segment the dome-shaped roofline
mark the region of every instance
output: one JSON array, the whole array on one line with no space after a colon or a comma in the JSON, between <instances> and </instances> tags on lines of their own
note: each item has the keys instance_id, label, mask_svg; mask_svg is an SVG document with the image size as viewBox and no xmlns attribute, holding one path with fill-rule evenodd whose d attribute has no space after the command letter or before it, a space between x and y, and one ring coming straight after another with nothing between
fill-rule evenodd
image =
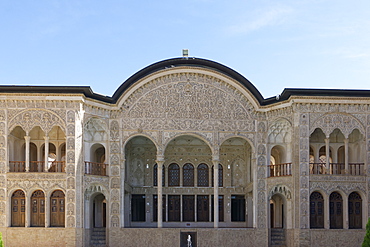
<instances>
[{"instance_id":1,"label":"dome-shaped roofline","mask_svg":"<svg viewBox=\"0 0 370 247\"><path fill-rule=\"evenodd\" d=\"M261 94L251 82L243 76L234 70L226 66L216 62L204 59L188 57L182 57L178 58L169 59L157 62L146 67L142 69L133 75L124 82L115 92L112 97L112 103L116 103L117 101L124 92L127 89L136 82L146 76L158 71L166 69L166 68L182 66L206 68L217 71L237 81L243 85L247 90L249 90L259 103L261 106L265 100Z\"/></svg>"}]
</instances>

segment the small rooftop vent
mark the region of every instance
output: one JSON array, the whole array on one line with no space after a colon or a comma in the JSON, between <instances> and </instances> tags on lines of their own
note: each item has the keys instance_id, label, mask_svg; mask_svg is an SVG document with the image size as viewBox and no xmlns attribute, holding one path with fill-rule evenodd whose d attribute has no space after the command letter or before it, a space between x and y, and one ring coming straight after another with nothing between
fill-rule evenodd
<instances>
[{"instance_id":1,"label":"small rooftop vent","mask_svg":"<svg viewBox=\"0 0 370 247\"><path fill-rule=\"evenodd\" d=\"M183 49L182 52L183 57L188 57L189 53L188 49Z\"/></svg>"}]
</instances>

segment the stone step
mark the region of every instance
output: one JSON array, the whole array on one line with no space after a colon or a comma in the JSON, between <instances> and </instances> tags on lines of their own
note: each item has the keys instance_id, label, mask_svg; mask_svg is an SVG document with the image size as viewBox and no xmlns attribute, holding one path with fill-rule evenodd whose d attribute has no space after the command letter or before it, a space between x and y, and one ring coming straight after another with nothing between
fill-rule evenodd
<instances>
[{"instance_id":1,"label":"stone step","mask_svg":"<svg viewBox=\"0 0 370 247\"><path fill-rule=\"evenodd\" d=\"M92 235L91 238L91 240L105 240L106 239L105 236L96 236Z\"/></svg>"},{"instance_id":2,"label":"stone step","mask_svg":"<svg viewBox=\"0 0 370 247\"><path fill-rule=\"evenodd\" d=\"M271 242L270 240L271 246L276 247L286 247L285 234L285 233L284 229L271 229Z\"/></svg>"},{"instance_id":3,"label":"stone step","mask_svg":"<svg viewBox=\"0 0 370 247\"><path fill-rule=\"evenodd\" d=\"M105 232L106 230L106 228L93 228L93 231L96 232Z\"/></svg>"},{"instance_id":4,"label":"stone step","mask_svg":"<svg viewBox=\"0 0 370 247\"><path fill-rule=\"evenodd\" d=\"M91 240L90 242L93 244L104 244L107 242L104 240Z\"/></svg>"}]
</instances>

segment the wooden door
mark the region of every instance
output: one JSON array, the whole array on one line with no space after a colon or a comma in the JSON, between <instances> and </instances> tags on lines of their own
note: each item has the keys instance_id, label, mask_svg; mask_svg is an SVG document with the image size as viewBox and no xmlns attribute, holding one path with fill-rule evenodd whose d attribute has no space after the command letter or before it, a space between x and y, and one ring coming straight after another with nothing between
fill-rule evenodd
<instances>
[{"instance_id":1,"label":"wooden door","mask_svg":"<svg viewBox=\"0 0 370 247\"><path fill-rule=\"evenodd\" d=\"M195 205L195 196L193 195L183 195L183 221L194 221L195 219L195 213L194 209Z\"/></svg>"},{"instance_id":2,"label":"wooden door","mask_svg":"<svg viewBox=\"0 0 370 247\"><path fill-rule=\"evenodd\" d=\"M310 197L310 228L324 228L324 200L322 195L318 192L313 192Z\"/></svg>"},{"instance_id":3,"label":"wooden door","mask_svg":"<svg viewBox=\"0 0 370 247\"><path fill-rule=\"evenodd\" d=\"M45 198L44 194L41 190L37 190L32 194L31 201L31 226L38 227L44 227L45 225Z\"/></svg>"},{"instance_id":4,"label":"wooden door","mask_svg":"<svg viewBox=\"0 0 370 247\"><path fill-rule=\"evenodd\" d=\"M18 190L14 192L12 196L12 202L11 200L12 206L11 225L14 227L24 227L25 225L25 195L23 191L19 190Z\"/></svg>"},{"instance_id":5,"label":"wooden door","mask_svg":"<svg viewBox=\"0 0 370 247\"><path fill-rule=\"evenodd\" d=\"M55 227L64 227L65 225L65 196L63 192L59 190L52 192L51 198L50 217L50 226Z\"/></svg>"},{"instance_id":6,"label":"wooden door","mask_svg":"<svg viewBox=\"0 0 370 247\"><path fill-rule=\"evenodd\" d=\"M178 195L169 195L168 198L168 221L180 221L180 196Z\"/></svg>"},{"instance_id":7,"label":"wooden door","mask_svg":"<svg viewBox=\"0 0 370 247\"><path fill-rule=\"evenodd\" d=\"M349 203L348 201L349 207L348 206L349 213L349 228L352 229L361 229L362 227L362 199L360 195L358 193L354 192L350 194L349 199Z\"/></svg>"},{"instance_id":8,"label":"wooden door","mask_svg":"<svg viewBox=\"0 0 370 247\"><path fill-rule=\"evenodd\" d=\"M333 192L330 196L330 228L333 229L342 229L343 227L343 202L342 198L340 194L336 192Z\"/></svg>"},{"instance_id":9,"label":"wooden door","mask_svg":"<svg viewBox=\"0 0 370 247\"><path fill-rule=\"evenodd\" d=\"M198 195L197 198L197 221L200 222L204 222L209 221L209 196L207 195Z\"/></svg>"},{"instance_id":10,"label":"wooden door","mask_svg":"<svg viewBox=\"0 0 370 247\"><path fill-rule=\"evenodd\" d=\"M153 220L155 223L158 219L158 197L157 195L153 195ZM162 222L165 222L166 220L166 196L164 195L162 195Z\"/></svg>"}]
</instances>

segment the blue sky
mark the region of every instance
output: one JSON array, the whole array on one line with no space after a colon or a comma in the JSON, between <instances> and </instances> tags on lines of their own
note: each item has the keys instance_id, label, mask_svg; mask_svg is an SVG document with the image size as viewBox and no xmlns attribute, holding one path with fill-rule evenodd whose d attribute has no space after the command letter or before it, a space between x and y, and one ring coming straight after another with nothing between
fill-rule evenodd
<instances>
[{"instance_id":1,"label":"blue sky","mask_svg":"<svg viewBox=\"0 0 370 247\"><path fill-rule=\"evenodd\" d=\"M90 86L94 92L110 96L128 78L140 69L160 60L181 56L182 49L189 49L189 56L208 59L219 62L239 72L252 82L265 98L282 93L283 88L341 88L370 89L370 0L244 0L240 0L133 1L85 1L59 0L16 1L0 0L0 85L67 85Z\"/></svg>"}]
</instances>

